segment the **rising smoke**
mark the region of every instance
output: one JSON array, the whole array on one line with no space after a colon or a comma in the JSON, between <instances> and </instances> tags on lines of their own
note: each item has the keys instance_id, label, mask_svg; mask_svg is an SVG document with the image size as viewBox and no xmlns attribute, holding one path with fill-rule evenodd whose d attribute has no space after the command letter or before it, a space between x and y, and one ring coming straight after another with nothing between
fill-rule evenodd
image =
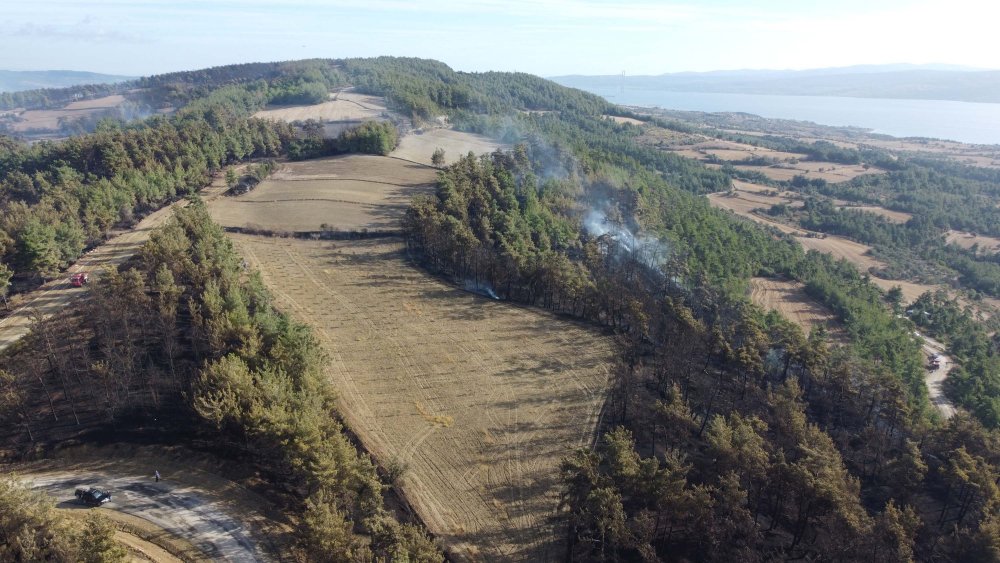
<instances>
[{"instance_id":1,"label":"rising smoke","mask_svg":"<svg viewBox=\"0 0 1000 563\"><path fill-rule=\"evenodd\" d=\"M484 282L477 282L473 280L466 280L464 284L464 290L481 295L496 300L500 300L500 298L489 284Z\"/></svg>"},{"instance_id":2,"label":"rising smoke","mask_svg":"<svg viewBox=\"0 0 1000 563\"><path fill-rule=\"evenodd\" d=\"M619 222L609 219L607 213L597 208L592 208L583 219L583 229L593 237L609 236L615 243L621 252L635 259L639 262L653 269L657 269L664 264L671 254L667 245L656 238L644 235L637 235Z\"/></svg>"}]
</instances>

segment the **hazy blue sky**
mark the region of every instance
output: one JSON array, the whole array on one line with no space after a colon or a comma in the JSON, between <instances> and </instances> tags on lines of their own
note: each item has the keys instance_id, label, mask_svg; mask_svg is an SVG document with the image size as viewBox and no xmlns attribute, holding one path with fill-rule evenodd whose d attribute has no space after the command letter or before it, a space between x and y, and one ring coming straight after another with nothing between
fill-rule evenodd
<instances>
[{"instance_id":1,"label":"hazy blue sky","mask_svg":"<svg viewBox=\"0 0 1000 563\"><path fill-rule=\"evenodd\" d=\"M546 76L562 74L656 74L675 71L750 68L810 68L857 64L939 62L1000 69L1000 54L996 29L1000 8L991 0L830 0L820 3L803 0L742 1L562 0L369 0L362 2L335 0L292 0L285 2L257 0L3 0L0 27L0 69L68 69L139 75L241 62L326 57L401 55L436 58L459 70L518 70Z\"/></svg>"}]
</instances>

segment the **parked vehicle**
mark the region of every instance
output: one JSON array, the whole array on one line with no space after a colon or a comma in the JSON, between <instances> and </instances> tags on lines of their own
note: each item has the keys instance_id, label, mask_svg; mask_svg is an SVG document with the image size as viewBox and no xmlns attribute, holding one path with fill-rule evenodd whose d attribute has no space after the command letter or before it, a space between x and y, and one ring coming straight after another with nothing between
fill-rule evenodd
<instances>
[{"instance_id":1,"label":"parked vehicle","mask_svg":"<svg viewBox=\"0 0 1000 563\"><path fill-rule=\"evenodd\" d=\"M79 502L92 507L98 507L112 500L112 494L108 491L104 491L93 487L88 489L79 488L75 490L75 495Z\"/></svg>"},{"instance_id":2,"label":"parked vehicle","mask_svg":"<svg viewBox=\"0 0 1000 563\"><path fill-rule=\"evenodd\" d=\"M89 282L89 274L85 272L79 272L72 275L70 279L71 285L75 287L81 287Z\"/></svg>"}]
</instances>

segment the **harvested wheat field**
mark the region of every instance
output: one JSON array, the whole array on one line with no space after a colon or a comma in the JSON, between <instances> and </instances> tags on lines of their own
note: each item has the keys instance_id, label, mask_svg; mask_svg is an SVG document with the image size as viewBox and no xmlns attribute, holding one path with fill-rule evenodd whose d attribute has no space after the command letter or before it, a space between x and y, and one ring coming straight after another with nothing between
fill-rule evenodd
<instances>
[{"instance_id":1,"label":"harvested wheat field","mask_svg":"<svg viewBox=\"0 0 1000 563\"><path fill-rule=\"evenodd\" d=\"M806 250L815 250L827 253L838 259L844 259L854 264L861 273L868 273L871 268L877 269L884 268L885 264L870 255L870 247L841 237L831 235L824 238L817 238L797 236L796 238ZM905 302L910 303L927 291L933 291L945 287L940 285L932 285L900 280L889 280L870 275L871 282L886 292L896 286L901 288Z\"/></svg>"},{"instance_id":2,"label":"harvested wheat field","mask_svg":"<svg viewBox=\"0 0 1000 563\"><path fill-rule=\"evenodd\" d=\"M403 137L398 147L392 152L391 156L424 164L430 165L432 155L437 148L442 148L445 153L445 162L450 165L470 152L477 154L490 153L499 148L508 148L508 147L482 135L440 128L436 128L420 132L413 132Z\"/></svg>"},{"instance_id":3,"label":"harvested wheat field","mask_svg":"<svg viewBox=\"0 0 1000 563\"><path fill-rule=\"evenodd\" d=\"M399 223L413 195L432 192L437 172L434 168L394 158L365 155L349 155L301 162L284 163L279 170L249 193L235 197L224 198L208 206L214 220L225 227L252 228L280 231L320 231L322 224L336 230L399 230Z\"/></svg>"},{"instance_id":4,"label":"harvested wheat field","mask_svg":"<svg viewBox=\"0 0 1000 563\"><path fill-rule=\"evenodd\" d=\"M81 100L69 103L62 109L70 111L98 109L107 109L119 106L125 101L124 95L111 95L103 97L87 100Z\"/></svg>"},{"instance_id":5,"label":"harvested wheat field","mask_svg":"<svg viewBox=\"0 0 1000 563\"><path fill-rule=\"evenodd\" d=\"M842 210L852 210L870 213L881 216L890 222L900 224L904 224L912 218L912 214L904 212L890 210L879 206L864 206L847 205L838 207Z\"/></svg>"},{"instance_id":6,"label":"harvested wheat field","mask_svg":"<svg viewBox=\"0 0 1000 563\"><path fill-rule=\"evenodd\" d=\"M767 210L774 205L781 204L785 204L791 207L800 207L804 204L800 201L792 201L784 198L764 195L760 193L746 192L738 192L736 196L731 196L724 193L711 194L707 196L710 202L715 206L730 209L739 214L745 216L758 209Z\"/></svg>"},{"instance_id":7,"label":"harvested wheat field","mask_svg":"<svg viewBox=\"0 0 1000 563\"><path fill-rule=\"evenodd\" d=\"M769 186L757 184L737 179L732 179L731 181L734 188L735 189L742 192L761 193L777 192L781 189Z\"/></svg>"},{"instance_id":8,"label":"harvested wheat field","mask_svg":"<svg viewBox=\"0 0 1000 563\"><path fill-rule=\"evenodd\" d=\"M614 354L611 339L584 325L569 322L546 313L484 298L449 286L406 264L402 240L389 238L339 242L298 240L235 235L233 240L275 293L278 306L313 327L329 355L329 374L340 395L341 408L350 427L383 465L398 460L408 467L401 480L403 492L430 530L441 539L454 561L550 561L563 557L562 534L553 529L559 494L558 465L563 455L592 441L604 399Z\"/></svg>"},{"instance_id":9,"label":"harvested wheat field","mask_svg":"<svg viewBox=\"0 0 1000 563\"><path fill-rule=\"evenodd\" d=\"M796 160L806 158L802 154L780 151L737 142L714 139L710 139L691 147L699 151L705 156L712 155L724 160L737 161L755 157L764 157L779 161Z\"/></svg>"},{"instance_id":10,"label":"harvested wheat field","mask_svg":"<svg viewBox=\"0 0 1000 563\"><path fill-rule=\"evenodd\" d=\"M885 267L883 263L870 256L871 247L840 237L831 235L823 238L797 236L796 238L806 250L815 250L829 254L838 259L844 259L852 263L862 272L866 272L871 268Z\"/></svg>"},{"instance_id":11,"label":"harvested wheat field","mask_svg":"<svg viewBox=\"0 0 1000 563\"><path fill-rule=\"evenodd\" d=\"M928 291L933 292L942 289L947 290L946 286L940 284L936 285L926 284L901 280L888 280L877 277L873 275L870 279L873 283L884 291L888 291L894 287L898 286L902 291L904 303L911 303Z\"/></svg>"},{"instance_id":12,"label":"harvested wheat field","mask_svg":"<svg viewBox=\"0 0 1000 563\"><path fill-rule=\"evenodd\" d=\"M348 91L343 91L331 95L331 100L311 105L271 106L254 114L254 117L279 121L292 122L312 119L324 122L377 120L388 114L384 98L380 97L359 94Z\"/></svg>"},{"instance_id":13,"label":"harvested wheat field","mask_svg":"<svg viewBox=\"0 0 1000 563\"><path fill-rule=\"evenodd\" d=\"M605 119L609 119L617 123L622 124L630 124L639 126L646 125L646 122L638 119L620 116L603 115L602 117Z\"/></svg>"},{"instance_id":14,"label":"harvested wheat field","mask_svg":"<svg viewBox=\"0 0 1000 563\"><path fill-rule=\"evenodd\" d=\"M883 171L873 168L865 169L859 165L850 166L826 162L813 162L809 161L796 164L782 164L774 166L761 166L735 165L737 169L749 172L759 172L771 180L780 181L790 181L796 176L804 176L808 179L823 179L830 183L846 182L860 175L882 173ZM721 165L707 164L711 168L720 169Z\"/></svg>"},{"instance_id":15,"label":"harvested wheat field","mask_svg":"<svg viewBox=\"0 0 1000 563\"><path fill-rule=\"evenodd\" d=\"M842 329L832 313L805 293L803 284L799 282L756 277L750 279L750 299L757 305L766 310L775 310L802 328L807 335L814 327L821 326L825 328L835 341L845 338Z\"/></svg>"},{"instance_id":16,"label":"harvested wheat field","mask_svg":"<svg viewBox=\"0 0 1000 563\"><path fill-rule=\"evenodd\" d=\"M803 235L807 233L805 230L778 222L760 214L754 213L754 209L766 209L777 203L784 203L794 206L802 206L801 202L786 200L782 198L771 197L753 193L741 192L737 197L731 197L723 193L710 194L706 196L712 206L727 210L765 226L774 227L786 234Z\"/></svg>"},{"instance_id":17,"label":"harvested wheat field","mask_svg":"<svg viewBox=\"0 0 1000 563\"><path fill-rule=\"evenodd\" d=\"M1000 239L992 237L952 230L948 230L946 237L947 243L956 245L965 249L971 249L973 245L978 245L979 252L995 253L1000 251Z\"/></svg>"},{"instance_id":18,"label":"harvested wheat field","mask_svg":"<svg viewBox=\"0 0 1000 563\"><path fill-rule=\"evenodd\" d=\"M125 99L123 95L113 95L95 99L73 102L60 109L42 110L29 110L20 112L17 116L19 120L11 123L10 130L21 133L40 130L57 130L61 129L60 120L67 120L71 121L92 115L101 113L121 105Z\"/></svg>"}]
</instances>

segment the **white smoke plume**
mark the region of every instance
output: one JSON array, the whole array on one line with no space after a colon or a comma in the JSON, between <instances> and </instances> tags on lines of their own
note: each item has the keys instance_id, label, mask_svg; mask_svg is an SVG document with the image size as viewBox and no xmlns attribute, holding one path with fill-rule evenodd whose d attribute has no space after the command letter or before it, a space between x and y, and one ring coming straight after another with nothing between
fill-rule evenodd
<instances>
[{"instance_id":1,"label":"white smoke plume","mask_svg":"<svg viewBox=\"0 0 1000 563\"><path fill-rule=\"evenodd\" d=\"M651 268L657 269L666 261L670 254L668 246L656 238L644 235L638 236L622 224L609 219L606 213L596 208L590 210L584 218L583 223L584 230L592 236L597 237L608 235L614 240L623 252L631 255L641 263Z\"/></svg>"},{"instance_id":2,"label":"white smoke plume","mask_svg":"<svg viewBox=\"0 0 1000 563\"><path fill-rule=\"evenodd\" d=\"M500 297L495 292L493 288L488 284L484 282L476 282L473 280L466 280L464 284L464 290L475 293L496 300L500 300Z\"/></svg>"}]
</instances>

